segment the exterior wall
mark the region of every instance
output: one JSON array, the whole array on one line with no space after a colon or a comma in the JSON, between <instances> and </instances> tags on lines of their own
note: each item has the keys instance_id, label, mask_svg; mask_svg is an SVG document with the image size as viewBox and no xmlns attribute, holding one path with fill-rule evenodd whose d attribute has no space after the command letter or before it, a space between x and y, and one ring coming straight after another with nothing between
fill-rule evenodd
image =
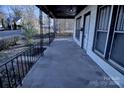
<instances>
[{"instance_id":1,"label":"exterior wall","mask_svg":"<svg viewBox=\"0 0 124 93\"><path fill-rule=\"evenodd\" d=\"M88 6L78 14L75 18L75 25L76 23L76 18L79 18L77 17L82 16L81 21L81 28L83 25L84 14L88 13L89 11L91 12L90 17L91 17L90 20L89 35L88 42L88 46L86 51L87 53L94 61L96 63L102 68L105 73L106 71L106 75L107 73L113 81L114 80L116 84L120 87L124 87L124 75L123 75L115 69L101 58L94 53L92 49L93 45L94 36L95 30L95 25L97 10L97 6L93 5L94 6ZM73 37L77 44L81 47L82 39L82 30L80 33L80 41L78 41L75 37L75 27L77 26L74 26L74 33Z\"/></svg>"}]
</instances>

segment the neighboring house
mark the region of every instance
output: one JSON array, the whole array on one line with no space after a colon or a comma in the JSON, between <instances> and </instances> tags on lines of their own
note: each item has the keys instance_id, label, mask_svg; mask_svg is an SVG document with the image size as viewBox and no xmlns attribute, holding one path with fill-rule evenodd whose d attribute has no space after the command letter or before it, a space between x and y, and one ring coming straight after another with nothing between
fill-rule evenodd
<instances>
[{"instance_id":1,"label":"neighboring house","mask_svg":"<svg viewBox=\"0 0 124 93\"><path fill-rule=\"evenodd\" d=\"M7 18L8 29L13 30L13 25L12 27L13 23L13 16L12 18L11 16Z\"/></svg>"},{"instance_id":2,"label":"neighboring house","mask_svg":"<svg viewBox=\"0 0 124 93\"><path fill-rule=\"evenodd\" d=\"M20 29L22 22L22 17L8 17L7 20L8 24L8 28L12 30Z\"/></svg>"},{"instance_id":3,"label":"neighboring house","mask_svg":"<svg viewBox=\"0 0 124 93\"><path fill-rule=\"evenodd\" d=\"M17 26L21 26L22 22L22 17L16 17L15 20L15 22Z\"/></svg>"},{"instance_id":4,"label":"neighboring house","mask_svg":"<svg viewBox=\"0 0 124 93\"><path fill-rule=\"evenodd\" d=\"M3 31L4 29L1 23L0 25L0 31Z\"/></svg>"},{"instance_id":5,"label":"neighboring house","mask_svg":"<svg viewBox=\"0 0 124 93\"><path fill-rule=\"evenodd\" d=\"M73 37L77 44L84 50L85 50L88 55L105 71L119 86L124 86L124 46L124 41L123 43L124 37L124 6L113 6L107 5L103 6L99 6L93 5L95 6L86 6L75 18L74 33Z\"/></svg>"},{"instance_id":6,"label":"neighboring house","mask_svg":"<svg viewBox=\"0 0 124 93\"><path fill-rule=\"evenodd\" d=\"M3 31L4 30L3 23L4 25L5 14L2 12L0 12L0 31Z\"/></svg>"}]
</instances>

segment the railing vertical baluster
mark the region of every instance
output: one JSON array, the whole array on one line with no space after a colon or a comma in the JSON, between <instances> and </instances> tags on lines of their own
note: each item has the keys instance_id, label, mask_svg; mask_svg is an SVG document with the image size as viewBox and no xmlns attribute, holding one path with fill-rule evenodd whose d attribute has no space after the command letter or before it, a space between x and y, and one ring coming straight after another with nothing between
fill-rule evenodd
<instances>
[{"instance_id":1,"label":"railing vertical baluster","mask_svg":"<svg viewBox=\"0 0 124 93\"><path fill-rule=\"evenodd\" d=\"M35 57L35 62L36 62L38 50L37 47L36 43L35 45L36 52Z\"/></svg>"},{"instance_id":2,"label":"railing vertical baluster","mask_svg":"<svg viewBox=\"0 0 124 93\"><path fill-rule=\"evenodd\" d=\"M28 59L29 71L30 69L30 50L28 50Z\"/></svg>"},{"instance_id":3,"label":"railing vertical baluster","mask_svg":"<svg viewBox=\"0 0 124 93\"><path fill-rule=\"evenodd\" d=\"M15 82L16 87L17 85L16 81L17 82L16 80L16 76L14 66L13 61L11 61L11 62L13 73L14 80Z\"/></svg>"},{"instance_id":4,"label":"railing vertical baluster","mask_svg":"<svg viewBox=\"0 0 124 93\"><path fill-rule=\"evenodd\" d=\"M48 22L49 28L49 47L50 45L50 17L48 15L49 24Z\"/></svg>"},{"instance_id":5,"label":"railing vertical baluster","mask_svg":"<svg viewBox=\"0 0 124 93\"><path fill-rule=\"evenodd\" d=\"M35 43L34 47L35 46L36 53L35 54L35 61L36 63L37 54L38 50L37 52L37 45Z\"/></svg>"},{"instance_id":6,"label":"railing vertical baluster","mask_svg":"<svg viewBox=\"0 0 124 93\"><path fill-rule=\"evenodd\" d=\"M2 76L0 74L0 88L3 88L3 84L1 76L2 78Z\"/></svg>"},{"instance_id":7,"label":"railing vertical baluster","mask_svg":"<svg viewBox=\"0 0 124 93\"><path fill-rule=\"evenodd\" d=\"M30 63L30 69L32 65L31 64L32 64L31 59L31 47L29 49L29 53Z\"/></svg>"},{"instance_id":8,"label":"railing vertical baluster","mask_svg":"<svg viewBox=\"0 0 124 93\"><path fill-rule=\"evenodd\" d=\"M33 46L33 50L34 54L33 58L33 62L35 62L35 56L36 50L34 44Z\"/></svg>"},{"instance_id":9,"label":"railing vertical baluster","mask_svg":"<svg viewBox=\"0 0 124 93\"><path fill-rule=\"evenodd\" d=\"M34 64L35 57L34 53L35 55L34 51L35 53L34 44L32 50L33 54L32 56L33 58L33 62Z\"/></svg>"},{"instance_id":10,"label":"railing vertical baluster","mask_svg":"<svg viewBox=\"0 0 124 93\"><path fill-rule=\"evenodd\" d=\"M37 49L35 43L34 46L34 52L35 50L34 59L34 63L36 59Z\"/></svg>"},{"instance_id":11,"label":"railing vertical baluster","mask_svg":"<svg viewBox=\"0 0 124 93\"><path fill-rule=\"evenodd\" d=\"M40 46L40 43L39 45L39 56L41 56L42 51L40 50L42 50Z\"/></svg>"},{"instance_id":12,"label":"railing vertical baluster","mask_svg":"<svg viewBox=\"0 0 124 93\"><path fill-rule=\"evenodd\" d=\"M29 49L27 52L27 60L28 66L28 70L30 70L30 66L29 59Z\"/></svg>"},{"instance_id":13,"label":"railing vertical baluster","mask_svg":"<svg viewBox=\"0 0 124 93\"><path fill-rule=\"evenodd\" d=\"M30 54L29 52L30 56L30 64L32 67L32 62L31 51L31 46L29 50Z\"/></svg>"},{"instance_id":14,"label":"railing vertical baluster","mask_svg":"<svg viewBox=\"0 0 124 93\"><path fill-rule=\"evenodd\" d=\"M37 43L36 47L37 45L37 56L36 61L39 55L39 47Z\"/></svg>"},{"instance_id":15,"label":"railing vertical baluster","mask_svg":"<svg viewBox=\"0 0 124 93\"><path fill-rule=\"evenodd\" d=\"M42 48L40 44L37 44L41 47L39 47L40 49L40 54L42 49Z\"/></svg>"},{"instance_id":16,"label":"railing vertical baluster","mask_svg":"<svg viewBox=\"0 0 124 93\"><path fill-rule=\"evenodd\" d=\"M34 63L33 60L33 45L31 48L31 59L32 61L30 62Z\"/></svg>"},{"instance_id":17,"label":"railing vertical baluster","mask_svg":"<svg viewBox=\"0 0 124 93\"><path fill-rule=\"evenodd\" d=\"M25 53L24 51L23 56L25 66L26 74L28 71L27 72L26 60Z\"/></svg>"},{"instance_id":18,"label":"railing vertical baluster","mask_svg":"<svg viewBox=\"0 0 124 93\"><path fill-rule=\"evenodd\" d=\"M29 49L27 52L27 57L29 70L30 70L30 64L29 53Z\"/></svg>"},{"instance_id":19,"label":"railing vertical baluster","mask_svg":"<svg viewBox=\"0 0 124 93\"><path fill-rule=\"evenodd\" d=\"M28 73L28 69L27 58L27 54L26 56L27 51L25 51L25 60L26 64L27 70Z\"/></svg>"},{"instance_id":20,"label":"railing vertical baluster","mask_svg":"<svg viewBox=\"0 0 124 93\"><path fill-rule=\"evenodd\" d=\"M22 53L20 56L20 61L22 66L20 67L22 67L22 71L23 77L25 76L24 69L23 65L24 67L22 59Z\"/></svg>"},{"instance_id":21,"label":"railing vertical baluster","mask_svg":"<svg viewBox=\"0 0 124 93\"><path fill-rule=\"evenodd\" d=\"M11 87L11 84L9 75L7 65L6 63L5 66L7 76L9 87Z\"/></svg>"},{"instance_id":22,"label":"railing vertical baluster","mask_svg":"<svg viewBox=\"0 0 124 93\"><path fill-rule=\"evenodd\" d=\"M33 45L31 48L31 52L32 62L33 64Z\"/></svg>"},{"instance_id":23,"label":"railing vertical baluster","mask_svg":"<svg viewBox=\"0 0 124 93\"><path fill-rule=\"evenodd\" d=\"M40 55L40 44L38 42L38 55Z\"/></svg>"},{"instance_id":24,"label":"railing vertical baluster","mask_svg":"<svg viewBox=\"0 0 124 93\"><path fill-rule=\"evenodd\" d=\"M37 44L38 56L39 58L39 45Z\"/></svg>"},{"instance_id":25,"label":"railing vertical baluster","mask_svg":"<svg viewBox=\"0 0 124 93\"><path fill-rule=\"evenodd\" d=\"M27 73L29 69L28 65L28 62L27 51L25 51L25 55L26 61L27 71Z\"/></svg>"},{"instance_id":26,"label":"railing vertical baluster","mask_svg":"<svg viewBox=\"0 0 124 93\"><path fill-rule=\"evenodd\" d=\"M21 86L22 84L21 76L20 69L18 59L18 57L16 57L17 66L19 78L19 82Z\"/></svg>"},{"instance_id":27,"label":"railing vertical baluster","mask_svg":"<svg viewBox=\"0 0 124 93\"><path fill-rule=\"evenodd\" d=\"M38 44L34 45L36 46L37 53L36 54L36 60L34 61L36 61L39 53L38 46Z\"/></svg>"}]
</instances>

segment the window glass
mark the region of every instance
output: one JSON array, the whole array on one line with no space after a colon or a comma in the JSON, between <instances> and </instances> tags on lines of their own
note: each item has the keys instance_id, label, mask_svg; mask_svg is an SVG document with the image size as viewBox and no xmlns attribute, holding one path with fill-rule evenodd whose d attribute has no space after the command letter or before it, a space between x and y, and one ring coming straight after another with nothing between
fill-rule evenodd
<instances>
[{"instance_id":1,"label":"window glass","mask_svg":"<svg viewBox=\"0 0 124 93\"><path fill-rule=\"evenodd\" d=\"M107 27L109 27L108 24L109 26L110 16L111 6L101 6L103 7L99 7L98 15L97 24L96 32L95 47L94 48L103 55L104 55L106 42L107 36L107 32L109 28Z\"/></svg>"}]
</instances>

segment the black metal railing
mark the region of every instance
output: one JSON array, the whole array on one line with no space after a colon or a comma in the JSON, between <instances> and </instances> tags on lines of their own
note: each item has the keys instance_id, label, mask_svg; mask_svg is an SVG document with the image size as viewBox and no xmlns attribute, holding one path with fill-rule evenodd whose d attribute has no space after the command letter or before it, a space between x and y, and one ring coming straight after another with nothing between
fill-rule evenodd
<instances>
[{"instance_id":1,"label":"black metal railing","mask_svg":"<svg viewBox=\"0 0 124 93\"><path fill-rule=\"evenodd\" d=\"M51 43L55 38L55 32L50 32L49 35L49 46ZM53 29L52 27L53 31L55 30Z\"/></svg>"},{"instance_id":2,"label":"black metal railing","mask_svg":"<svg viewBox=\"0 0 124 93\"><path fill-rule=\"evenodd\" d=\"M0 87L3 88L3 87L5 88L10 87L8 88L18 87L20 84L20 86L22 85L22 81L25 76L31 68L32 66L39 58L43 53L44 49L41 47L40 43L37 43L37 44L30 46L28 46L30 47L20 53L9 59L4 64L0 65Z\"/></svg>"},{"instance_id":3,"label":"black metal railing","mask_svg":"<svg viewBox=\"0 0 124 93\"><path fill-rule=\"evenodd\" d=\"M53 28L51 27L52 28L48 28L48 30L52 30L53 30L53 31L46 33L43 35L43 41L44 39L43 45L45 46L49 46L54 39L55 38L55 34L56 34ZM47 31L47 30L43 30L46 31ZM44 27L44 29L45 29L45 28Z\"/></svg>"}]
</instances>

